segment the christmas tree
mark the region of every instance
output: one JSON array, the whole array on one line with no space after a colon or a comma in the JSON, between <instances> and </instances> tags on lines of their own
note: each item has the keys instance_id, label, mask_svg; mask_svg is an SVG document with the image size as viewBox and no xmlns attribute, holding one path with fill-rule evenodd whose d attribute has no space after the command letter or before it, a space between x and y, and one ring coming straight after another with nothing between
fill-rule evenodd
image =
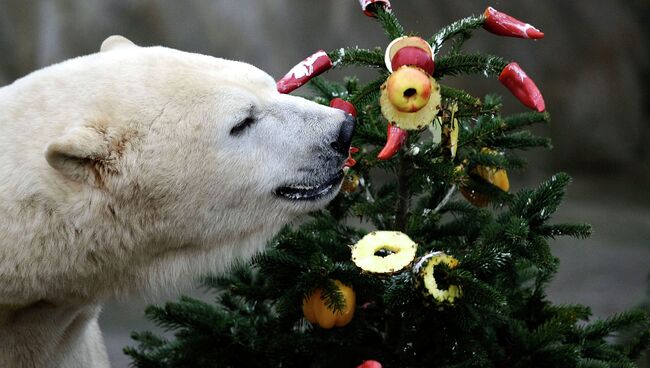
<instances>
[{"instance_id":1,"label":"christmas tree","mask_svg":"<svg viewBox=\"0 0 650 368\"><path fill-rule=\"evenodd\" d=\"M580 305L554 305L545 296L545 288L558 268L558 259L551 253L548 241L559 236L588 237L589 225L550 223L550 218L561 202L570 177L560 172L535 188L509 193L508 170L521 169L525 163L516 151L550 146L549 140L525 130L529 125L550 122L539 90L518 64L493 55L464 53L463 45L480 28L498 35L532 39L543 38L543 33L527 24L489 7L482 15L464 18L441 29L429 39L406 35L387 1L360 0L364 12L382 26L391 44L374 50L347 48L313 54L278 83L278 89L285 94L307 82L316 93L315 101L337 107L357 116L356 132L341 193L325 210L312 214L308 222L283 229L264 252L224 274L207 277L203 283L217 294L213 304L186 297L161 307L149 306L146 316L175 335L171 340L146 331L132 334L138 345L124 349L137 367L413 367L632 367L650 339L650 324L644 311L630 311L602 320L590 320L590 308ZM531 111L502 117L500 96L490 95L481 98L443 84L449 77L474 74L496 77ZM354 77L335 84L316 75L328 69L350 66L370 67L377 72L377 79L363 85ZM621 332L627 333L625 342L617 343L608 337Z\"/></svg>"}]
</instances>

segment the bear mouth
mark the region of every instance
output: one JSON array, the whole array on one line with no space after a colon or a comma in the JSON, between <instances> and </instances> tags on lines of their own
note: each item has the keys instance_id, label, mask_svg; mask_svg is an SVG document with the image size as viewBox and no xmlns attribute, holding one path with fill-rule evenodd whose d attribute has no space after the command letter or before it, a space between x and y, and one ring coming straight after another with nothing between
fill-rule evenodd
<instances>
[{"instance_id":1,"label":"bear mouth","mask_svg":"<svg viewBox=\"0 0 650 368\"><path fill-rule=\"evenodd\" d=\"M326 181L320 184L314 185L298 184L294 184L280 187L275 190L276 195L283 198L296 201L314 201L323 198L336 191L339 187L344 175L343 171L339 170L335 175Z\"/></svg>"}]
</instances>

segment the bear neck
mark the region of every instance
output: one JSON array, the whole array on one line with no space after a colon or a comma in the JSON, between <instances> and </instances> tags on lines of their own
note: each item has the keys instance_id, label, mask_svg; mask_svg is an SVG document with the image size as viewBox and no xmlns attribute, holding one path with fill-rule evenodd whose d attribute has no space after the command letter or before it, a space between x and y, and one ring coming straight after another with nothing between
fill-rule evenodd
<instances>
[{"instance_id":1,"label":"bear neck","mask_svg":"<svg viewBox=\"0 0 650 368\"><path fill-rule=\"evenodd\" d=\"M152 295L168 294L193 283L197 277L210 273L224 271L236 259L246 259L262 248L270 237L287 222L283 218L254 224L243 230L224 229L222 236L207 243L197 243L182 241L182 234L177 240L162 232L156 233L138 228L136 224L155 223L154 229L172 229L180 220L176 218L143 217L99 195L93 195L93 207L83 204L88 202L87 198L78 199L77 203L31 205L33 209L22 208L23 213L13 218L31 219L33 223L21 228L49 229L37 234L26 231L12 237L23 241L10 244L0 243L0 303L11 305L24 305L35 300L50 300L54 298L91 301L127 296L145 289Z\"/></svg>"},{"instance_id":2,"label":"bear neck","mask_svg":"<svg viewBox=\"0 0 650 368\"><path fill-rule=\"evenodd\" d=\"M101 308L95 304L39 300L34 302L20 306L16 305L6 305L0 306L0 334L2 338L0 346L0 362L4 362L9 367L38 367L49 366L72 367L109 367L108 359L97 320Z\"/></svg>"}]
</instances>

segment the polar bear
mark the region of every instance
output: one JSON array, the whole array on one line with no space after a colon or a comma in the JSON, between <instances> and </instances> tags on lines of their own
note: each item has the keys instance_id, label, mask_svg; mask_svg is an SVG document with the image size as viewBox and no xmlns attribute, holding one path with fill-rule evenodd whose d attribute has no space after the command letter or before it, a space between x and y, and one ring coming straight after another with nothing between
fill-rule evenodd
<instances>
[{"instance_id":1,"label":"polar bear","mask_svg":"<svg viewBox=\"0 0 650 368\"><path fill-rule=\"evenodd\" d=\"M273 78L249 64L159 47L140 47L117 35L103 42L100 52L44 68L0 89L0 367L109 367L97 319L103 300L136 292L155 292L183 280L189 280L208 271L223 270L236 259L249 257L283 226L304 213L323 208L338 192L355 122L344 112L293 96L278 94Z\"/></svg>"}]
</instances>

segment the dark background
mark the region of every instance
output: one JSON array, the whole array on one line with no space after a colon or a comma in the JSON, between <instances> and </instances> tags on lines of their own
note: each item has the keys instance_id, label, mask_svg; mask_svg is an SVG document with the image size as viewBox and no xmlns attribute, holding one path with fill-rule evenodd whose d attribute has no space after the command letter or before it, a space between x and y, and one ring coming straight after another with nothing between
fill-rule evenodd
<instances>
[{"instance_id":1,"label":"dark background","mask_svg":"<svg viewBox=\"0 0 650 368\"><path fill-rule=\"evenodd\" d=\"M556 217L557 221L589 222L594 226L595 236L587 240L558 239L553 250L562 259L561 269L549 291L551 299L558 302L577 302L590 304L596 316L605 316L644 302L650 265L650 37L650 0L521 0L517 1L441 0L393 0L393 7L406 29L427 37L453 20L481 12L489 5L531 23L545 32L546 38L537 42L498 37L479 30L467 49L493 53L518 62L535 81L543 93L553 120L549 126L537 128L537 132L552 137L555 148L551 151L536 150L526 154L531 163L526 171L510 174L514 189L533 185L557 171L566 171L575 178L564 205ZM321 47L326 50L355 45L366 47L385 46L388 42L377 24L360 12L357 0L187 0L183 1L69 0L0 0L0 85L8 84L34 70L72 57L96 52L104 39L111 34L121 34L140 45L159 45L252 63L278 79L297 62ZM117 367L126 366L128 361L121 355L121 347L129 343L127 331L149 327L142 314L145 301L119 302L107 306L101 321L113 364ZM495 80L478 76L444 81L478 95L495 92L503 94L507 111L513 112L525 109ZM344 70L349 74L368 75L356 70ZM337 72L327 76L336 79L345 74ZM172 294L197 292L184 290Z\"/></svg>"}]
</instances>

